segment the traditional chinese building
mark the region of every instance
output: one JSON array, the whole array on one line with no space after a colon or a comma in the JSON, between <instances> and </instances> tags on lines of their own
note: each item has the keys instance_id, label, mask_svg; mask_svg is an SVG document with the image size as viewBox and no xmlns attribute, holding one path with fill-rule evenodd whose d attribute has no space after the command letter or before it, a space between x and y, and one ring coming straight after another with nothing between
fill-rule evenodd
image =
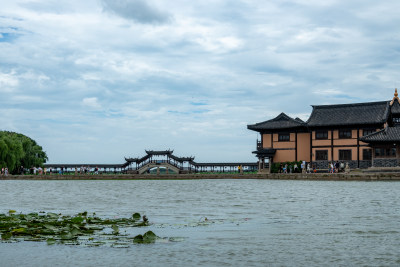
<instances>
[{"instance_id":1,"label":"traditional chinese building","mask_svg":"<svg viewBox=\"0 0 400 267\"><path fill-rule=\"evenodd\" d=\"M329 162L335 161L346 162L352 168L385 167L394 167L399 166L400 160L400 102L396 88L393 100L376 102L332 105L322 105L314 106L309 119L305 122L298 118L292 118L284 113L279 114L276 118L255 124L248 125L248 129L259 132L262 140L257 142L257 150L253 152L259 159L259 169L263 169L266 157L271 162L300 161L311 162L317 169L326 169Z\"/></svg>"}]
</instances>

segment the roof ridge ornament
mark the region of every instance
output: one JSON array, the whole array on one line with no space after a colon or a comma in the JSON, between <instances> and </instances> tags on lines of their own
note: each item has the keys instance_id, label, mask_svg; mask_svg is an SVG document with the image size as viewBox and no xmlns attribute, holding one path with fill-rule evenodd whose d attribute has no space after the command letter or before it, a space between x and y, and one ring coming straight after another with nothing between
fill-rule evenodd
<instances>
[{"instance_id":1,"label":"roof ridge ornament","mask_svg":"<svg viewBox=\"0 0 400 267\"><path fill-rule=\"evenodd\" d=\"M392 106L393 105L395 100L397 100L400 105L400 100L398 96L397 88L395 88L395 91L394 96L391 102L390 101L390 106Z\"/></svg>"}]
</instances>

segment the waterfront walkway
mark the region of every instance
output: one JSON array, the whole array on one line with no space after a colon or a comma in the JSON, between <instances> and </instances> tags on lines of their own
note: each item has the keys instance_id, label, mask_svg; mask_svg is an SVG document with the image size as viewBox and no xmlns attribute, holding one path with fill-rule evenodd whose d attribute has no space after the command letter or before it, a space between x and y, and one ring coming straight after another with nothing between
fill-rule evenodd
<instances>
[{"instance_id":1,"label":"waterfront walkway","mask_svg":"<svg viewBox=\"0 0 400 267\"><path fill-rule=\"evenodd\" d=\"M373 173L353 172L348 174L342 173L337 173L331 174L327 173L323 173L301 174L303 173L281 174L276 173L270 174L260 174L252 173L238 174L219 173L211 174L213 173L183 174L141 174L113 174L91 175L40 175L10 175L6 177L0 177L0 180L183 180L206 179L249 179L282 180L304 180L349 181L400 181L400 172L381 172Z\"/></svg>"}]
</instances>

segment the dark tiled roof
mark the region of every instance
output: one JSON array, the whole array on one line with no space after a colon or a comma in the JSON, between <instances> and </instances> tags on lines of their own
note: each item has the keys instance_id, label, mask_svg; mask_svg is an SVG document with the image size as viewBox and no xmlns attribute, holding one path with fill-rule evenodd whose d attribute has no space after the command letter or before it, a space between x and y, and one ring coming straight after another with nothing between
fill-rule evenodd
<instances>
[{"instance_id":1,"label":"dark tiled roof","mask_svg":"<svg viewBox=\"0 0 400 267\"><path fill-rule=\"evenodd\" d=\"M256 151L251 152L254 154L257 154L257 156L274 156L276 152L276 149L268 148L266 149L259 149Z\"/></svg>"},{"instance_id":2,"label":"dark tiled roof","mask_svg":"<svg viewBox=\"0 0 400 267\"><path fill-rule=\"evenodd\" d=\"M389 101L382 101L378 102L362 103L351 104L329 105L325 105L313 106L313 110L307 122L308 126L312 127L315 126L338 126L355 125L378 124L382 124L386 122L389 112Z\"/></svg>"},{"instance_id":3,"label":"dark tiled roof","mask_svg":"<svg viewBox=\"0 0 400 267\"><path fill-rule=\"evenodd\" d=\"M379 131L360 138L361 141L368 143L385 143L400 142L400 127L387 127L384 129Z\"/></svg>"},{"instance_id":4,"label":"dark tiled roof","mask_svg":"<svg viewBox=\"0 0 400 267\"><path fill-rule=\"evenodd\" d=\"M396 115L400 114L400 105L399 101L395 100L397 101L394 101L392 106L391 107L391 112L392 114L396 114Z\"/></svg>"},{"instance_id":5,"label":"dark tiled roof","mask_svg":"<svg viewBox=\"0 0 400 267\"><path fill-rule=\"evenodd\" d=\"M265 130L270 130L289 129L302 127L306 126L304 122L298 118L294 119L290 117L284 113L279 114L276 118L266 121L247 126L248 129L256 131Z\"/></svg>"},{"instance_id":6,"label":"dark tiled roof","mask_svg":"<svg viewBox=\"0 0 400 267\"><path fill-rule=\"evenodd\" d=\"M178 157L171 154L168 156L170 157L176 161L180 162L189 161L187 162L193 161L195 157Z\"/></svg>"},{"instance_id":7,"label":"dark tiled roof","mask_svg":"<svg viewBox=\"0 0 400 267\"><path fill-rule=\"evenodd\" d=\"M149 155L169 155L173 153L173 150L156 151L150 150L145 150L145 152Z\"/></svg>"}]
</instances>

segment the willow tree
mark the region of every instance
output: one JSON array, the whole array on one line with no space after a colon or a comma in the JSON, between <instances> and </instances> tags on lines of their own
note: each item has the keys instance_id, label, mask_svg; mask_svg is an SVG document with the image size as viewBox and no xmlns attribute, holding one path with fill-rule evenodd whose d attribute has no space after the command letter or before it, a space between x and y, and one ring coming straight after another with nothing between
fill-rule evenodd
<instances>
[{"instance_id":1,"label":"willow tree","mask_svg":"<svg viewBox=\"0 0 400 267\"><path fill-rule=\"evenodd\" d=\"M37 167L41 166L41 168L48 158L46 154L40 146L32 139L24 135L23 134L5 131L0 131L0 167L7 167L10 173L15 173L18 169L21 165L22 166L29 168L34 166Z\"/></svg>"}]
</instances>

